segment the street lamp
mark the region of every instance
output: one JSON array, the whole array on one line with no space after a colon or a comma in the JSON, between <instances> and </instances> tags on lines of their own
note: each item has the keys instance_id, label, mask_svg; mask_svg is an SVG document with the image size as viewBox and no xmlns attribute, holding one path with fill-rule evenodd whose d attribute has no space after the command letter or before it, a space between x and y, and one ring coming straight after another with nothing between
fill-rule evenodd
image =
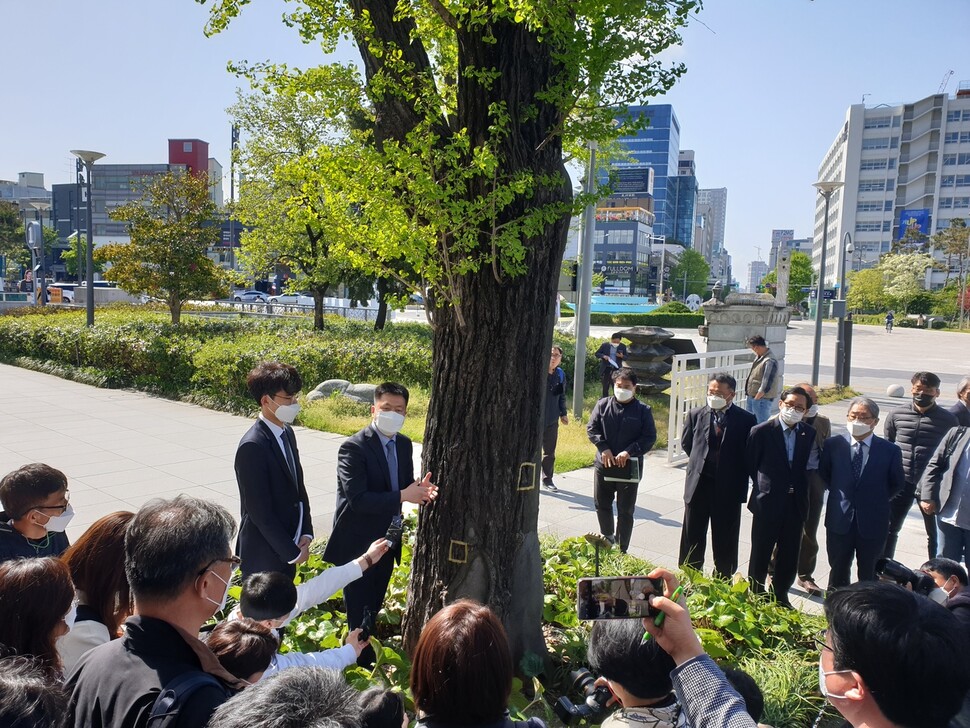
<instances>
[{"instance_id":1,"label":"street lamp","mask_svg":"<svg viewBox=\"0 0 970 728\"><path fill-rule=\"evenodd\" d=\"M93 236L92 177L92 168L95 162L105 156L103 153L86 150L71 150L71 153L84 163L86 172L87 210L87 235L86 268L86 324L91 328L94 324L94 310L93 251L94 247Z\"/></svg>"},{"instance_id":2,"label":"street lamp","mask_svg":"<svg viewBox=\"0 0 970 728\"><path fill-rule=\"evenodd\" d=\"M834 380L837 387L844 387L847 383L844 376L846 333L845 329L846 323L845 319L847 306L846 277L846 255L852 251L852 240L851 235L848 231L843 235L838 269L840 273L839 278L839 294L843 304L838 311L835 369Z\"/></svg>"},{"instance_id":3,"label":"street lamp","mask_svg":"<svg viewBox=\"0 0 970 728\"><path fill-rule=\"evenodd\" d=\"M815 336L814 340L811 382L816 388L819 383L820 353L821 345L823 304L827 246L827 239L830 198L833 192L843 186L843 182L834 180L820 181L813 184L825 200L823 227L823 237L821 251L819 273L816 294Z\"/></svg>"},{"instance_id":4,"label":"street lamp","mask_svg":"<svg viewBox=\"0 0 970 728\"><path fill-rule=\"evenodd\" d=\"M575 328L576 340L573 410L574 416L578 421L582 416L584 400L586 348L589 333L595 232L595 211L597 202L593 197L596 187L596 163L597 143L591 139L589 143L589 164L584 192L590 197L584 212L581 263L577 284L576 324Z\"/></svg>"}]
</instances>

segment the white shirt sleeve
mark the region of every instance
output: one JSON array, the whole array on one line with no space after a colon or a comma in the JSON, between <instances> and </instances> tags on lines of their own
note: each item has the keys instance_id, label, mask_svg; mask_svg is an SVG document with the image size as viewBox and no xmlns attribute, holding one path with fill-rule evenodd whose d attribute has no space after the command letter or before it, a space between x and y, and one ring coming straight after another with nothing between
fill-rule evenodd
<instances>
[{"instance_id":1,"label":"white shirt sleeve","mask_svg":"<svg viewBox=\"0 0 970 728\"><path fill-rule=\"evenodd\" d=\"M352 645L345 645L341 647L312 653L291 652L276 655L273 662L264 675L264 679L274 671L281 670L292 667L315 667L342 670L351 665L356 663L356 654Z\"/></svg>"},{"instance_id":2,"label":"white shirt sleeve","mask_svg":"<svg viewBox=\"0 0 970 728\"><path fill-rule=\"evenodd\" d=\"M346 564L328 569L315 577L297 586L297 603L284 624L287 624L305 611L320 604L328 599L351 582L359 578L362 574L361 568L355 560Z\"/></svg>"},{"instance_id":3,"label":"white shirt sleeve","mask_svg":"<svg viewBox=\"0 0 970 728\"><path fill-rule=\"evenodd\" d=\"M79 660L87 651L110 641L110 637L107 627L99 622L92 620L85 620L80 622L76 622L69 632L58 639L56 643L56 649L63 663L64 675L68 675Z\"/></svg>"}]
</instances>

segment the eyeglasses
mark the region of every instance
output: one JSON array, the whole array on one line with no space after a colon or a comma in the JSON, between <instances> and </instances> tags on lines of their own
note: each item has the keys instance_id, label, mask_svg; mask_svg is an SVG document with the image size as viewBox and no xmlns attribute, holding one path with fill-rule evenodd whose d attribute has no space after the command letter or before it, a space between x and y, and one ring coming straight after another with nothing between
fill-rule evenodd
<instances>
[{"instance_id":1,"label":"eyeglasses","mask_svg":"<svg viewBox=\"0 0 970 728\"><path fill-rule=\"evenodd\" d=\"M828 645L826 640L828 633L828 629L824 629L817 632L814 636L814 640L818 646L821 651L827 650L832 651L834 650Z\"/></svg>"},{"instance_id":2,"label":"eyeglasses","mask_svg":"<svg viewBox=\"0 0 970 728\"><path fill-rule=\"evenodd\" d=\"M854 415L850 413L847 416L847 421L852 422L852 421L869 422L873 421L875 419L869 415Z\"/></svg>"},{"instance_id":3,"label":"eyeglasses","mask_svg":"<svg viewBox=\"0 0 970 728\"><path fill-rule=\"evenodd\" d=\"M797 412L805 413L808 409L797 405L789 405L782 402L782 406L789 410Z\"/></svg>"},{"instance_id":4,"label":"eyeglasses","mask_svg":"<svg viewBox=\"0 0 970 728\"><path fill-rule=\"evenodd\" d=\"M286 404L294 404L298 402L299 398L299 394L298 393L294 395L271 395L271 399L275 400L280 399Z\"/></svg>"},{"instance_id":5,"label":"eyeglasses","mask_svg":"<svg viewBox=\"0 0 970 728\"><path fill-rule=\"evenodd\" d=\"M54 511L59 515L63 515L66 511L70 504L70 492L66 490L64 495L65 501L65 505L49 506L35 506L32 510L41 510L39 511L50 510Z\"/></svg>"},{"instance_id":6,"label":"eyeglasses","mask_svg":"<svg viewBox=\"0 0 970 728\"><path fill-rule=\"evenodd\" d=\"M214 564L219 563L229 563L234 568L241 564L241 558L235 555L223 558L218 558L211 561L204 567L198 571L197 575L200 576L209 571Z\"/></svg>"}]
</instances>

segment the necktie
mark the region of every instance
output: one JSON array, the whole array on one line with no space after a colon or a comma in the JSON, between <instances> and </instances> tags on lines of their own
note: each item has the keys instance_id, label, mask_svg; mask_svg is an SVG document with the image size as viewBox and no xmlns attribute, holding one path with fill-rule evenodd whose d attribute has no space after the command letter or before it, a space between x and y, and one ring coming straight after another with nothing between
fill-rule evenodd
<instances>
[{"instance_id":1,"label":"necktie","mask_svg":"<svg viewBox=\"0 0 970 728\"><path fill-rule=\"evenodd\" d=\"M395 440L388 440L386 447L386 454L389 471L392 491L399 491L398 468Z\"/></svg>"},{"instance_id":2,"label":"necktie","mask_svg":"<svg viewBox=\"0 0 970 728\"><path fill-rule=\"evenodd\" d=\"M290 443L287 429L284 430L281 436L283 444L286 461L292 478L294 483L298 483L297 473L295 461Z\"/></svg>"},{"instance_id":3,"label":"necktie","mask_svg":"<svg viewBox=\"0 0 970 728\"><path fill-rule=\"evenodd\" d=\"M794 440L795 428L785 429L785 438L787 458L790 465L792 461L794 452Z\"/></svg>"},{"instance_id":4,"label":"necktie","mask_svg":"<svg viewBox=\"0 0 970 728\"><path fill-rule=\"evenodd\" d=\"M852 460L852 469L855 482L858 482L861 477L863 466L863 451L864 445L858 442L855 446L855 451Z\"/></svg>"}]
</instances>

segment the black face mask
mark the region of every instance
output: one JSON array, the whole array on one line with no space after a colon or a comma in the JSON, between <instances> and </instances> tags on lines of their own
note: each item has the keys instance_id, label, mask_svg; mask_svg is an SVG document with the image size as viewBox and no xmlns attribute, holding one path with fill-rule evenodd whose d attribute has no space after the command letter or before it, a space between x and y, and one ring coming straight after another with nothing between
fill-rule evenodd
<instances>
[{"instance_id":1,"label":"black face mask","mask_svg":"<svg viewBox=\"0 0 970 728\"><path fill-rule=\"evenodd\" d=\"M926 393L913 394L913 401L916 406L923 408L928 407L934 403L935 399L933 395Z\"/></svg>"}]
</instances>

